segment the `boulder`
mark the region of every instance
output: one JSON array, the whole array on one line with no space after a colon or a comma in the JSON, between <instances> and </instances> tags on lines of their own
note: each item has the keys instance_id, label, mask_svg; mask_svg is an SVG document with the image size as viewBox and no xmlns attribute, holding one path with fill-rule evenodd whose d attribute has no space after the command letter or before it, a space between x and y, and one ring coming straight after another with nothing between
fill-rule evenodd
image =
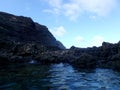
<instances>
[{"instance_id":1,"label":"boulder","mask_svg":"<svg viewBox=\"0 0 120 90\"><path fill-rule=\"evenodd\" d=\"M119 53L115 55L114 55L109 58L109 60L106 65L108 68L111 68L115 70L120 71L120 53Z\"/></svg>"},{"instance_id":2,"label":"boulder","mask_svg":"<svg viewBox=\"0 0 120 90\"><path fill-rule=\"evenodd\" d=\"M97 67L96 66L96 64L97 62L93 56L86 53L82 53L84 54L81 54L79 58L71 63L76 67L81 68L85 68L89 69Z\"/></svg>"}]
</instances>

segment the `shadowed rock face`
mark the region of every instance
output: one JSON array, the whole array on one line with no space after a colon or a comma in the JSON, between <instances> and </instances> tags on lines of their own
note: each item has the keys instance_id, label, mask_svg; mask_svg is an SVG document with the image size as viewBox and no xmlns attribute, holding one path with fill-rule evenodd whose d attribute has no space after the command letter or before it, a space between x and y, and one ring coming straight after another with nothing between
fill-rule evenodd
<instances>
[{"instance_id":1,"label":"shadowed rock face","mask_svg":"<svg viewBox=\"0 0 120 90\"><path fill-rule=\"evenodd\" d=\"M51 47L55 47L59 49L65 49L65 47L53 37L53 35L49 32L47 27L43 25L41 25L35 22L33 22L31 18L21 16L17 16L2 12L0 12L0 38L1 40L5 40L19 42L33 42L38 43L45 46Z\"/></svg>"}]
</instances>

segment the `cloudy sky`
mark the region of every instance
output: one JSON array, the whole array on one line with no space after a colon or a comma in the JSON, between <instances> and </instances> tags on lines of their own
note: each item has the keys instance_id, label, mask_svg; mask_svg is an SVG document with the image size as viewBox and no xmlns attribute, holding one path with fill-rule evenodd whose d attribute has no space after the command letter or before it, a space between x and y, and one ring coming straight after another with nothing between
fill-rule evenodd
<instances>
[{"instance_id":1,"label":"cloudy sky","mask_svg":"<svg viewBox=\"0 0 120 90\"><path fill-rule=\"evenodd\" d=\"M21 15L29 17L31 17L34 21L47 26L52 34L68 48L72 46L73 45L79 47L84 47L99 46L101 45L103 41L114 43L117 43L120 39L120 0L0 0L0 11L2 11L10 13L17 15Z\"/></svg>"}]
</instances>

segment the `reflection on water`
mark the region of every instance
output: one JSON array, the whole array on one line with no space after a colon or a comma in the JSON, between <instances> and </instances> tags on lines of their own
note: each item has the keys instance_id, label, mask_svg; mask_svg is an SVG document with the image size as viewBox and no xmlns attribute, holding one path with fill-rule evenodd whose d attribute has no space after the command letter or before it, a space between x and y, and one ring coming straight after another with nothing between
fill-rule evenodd
<instances>
[{"instance_id":1,"label":"reflection on water","mask_svg":"<svg viewBox=\"0 0 120 90\"><path fill-rule=\"evenodd\" d=\"M18 65L12 65L5 68L0 68L0 90L120 90L120 74L109 69L99 69L99 68L93 71L89 72L86 70L76 71L73 67L68 64L64 64L60 63L62 64L46 65L25 65L18 67Z\"/></svg>"}]
</instances>

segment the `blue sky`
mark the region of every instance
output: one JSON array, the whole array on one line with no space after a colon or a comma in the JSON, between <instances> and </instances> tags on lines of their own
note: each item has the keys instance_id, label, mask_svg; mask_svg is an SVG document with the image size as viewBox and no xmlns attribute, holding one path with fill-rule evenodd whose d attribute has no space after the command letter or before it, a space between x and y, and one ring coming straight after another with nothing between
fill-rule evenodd
<instances>
[{"instance_id":1,"label":"blue sky","mask_svg":"<svg viewBox=\"0 0 120 90\"><path fill-rule=\"evenodd\" d=\"M114 43L117 43L120 39L120 34L119 36L120 30L120 0L33 0L0 0L0 11L2 11L10 13L17 15L28 16L26 17L31 17L34 21L47 26L51 32L56 38L56 39L60 41L68 48L72 46L73 45L79 47L84 47L99 46L101 45L103 41Z\"/></svg>"}]
</instances>

